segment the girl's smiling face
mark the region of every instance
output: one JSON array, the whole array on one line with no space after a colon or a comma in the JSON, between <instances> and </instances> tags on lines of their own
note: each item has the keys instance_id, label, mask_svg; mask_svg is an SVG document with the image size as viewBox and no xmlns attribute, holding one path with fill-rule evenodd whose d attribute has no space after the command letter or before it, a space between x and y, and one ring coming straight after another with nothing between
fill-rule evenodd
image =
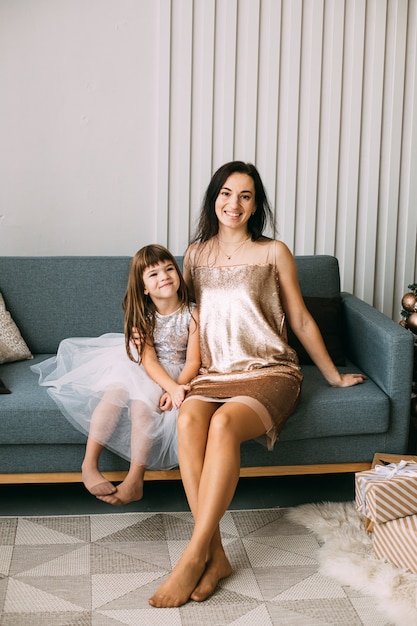
<instances>
[{"instance_id":1,"label":"girl's smiling face","mask_svg":"<svg viewBox=\"0 0 417 626\"><path fill-rule=\"evenodd\" d=\"M228 177L220 191L215 202L215 212L220 224L226 227L233 228L244 226L256 209L254 182L250 175L239 173L234 173Z\"/></svg>"},{"instance_id":2,"label":"girl's smiling face","mask_svg":"<svg viewBox=\"0 0 417 626\"><path fill-rule=\"evenodd\" d=\"M161 300L171 299L174 296L178 296L178 292L180 285L180 280L175 266L170 261L162 261L156 265L146 268L143 273L144 293L150 296L155 304Z\"/></svg>"}]
</instances>

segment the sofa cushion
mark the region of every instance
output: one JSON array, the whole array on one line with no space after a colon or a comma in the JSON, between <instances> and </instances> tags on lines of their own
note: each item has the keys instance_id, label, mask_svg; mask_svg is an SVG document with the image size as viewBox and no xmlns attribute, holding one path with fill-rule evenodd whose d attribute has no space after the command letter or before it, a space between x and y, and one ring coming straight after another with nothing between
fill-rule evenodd
<instances>
[{"instance_id":1,"label":"sofa cushion","mask_svg":"<svg viewBox=\"0 0 417 626\"><path fill-rule=\"evenodd\" d=\"M327 298L325 297L313 297L305 296L304 299L306 306L316 322L319 328L328 351L333 361L338 366L342 366L346 364L343 346L343 335L342 302L340 297ZM298 355L300 364L312 364L312 361L305 349L289 327L288 328L288 342L296 351Z\"/></svg>"},{"instance_id":2,"label":"sofa cushion","mask_svg":"<svg viewBox=\"0 0 417 626\"><path fill-rule=\"evenodd\" d=\"M49 358L53 354L47 354L34 357L33 361L20 361L1 365L1 376L5 384L12 390L11 394L2 398L1 403L1 444L83 444L86 440L85 436L70 424L48 393L48 388L38 384L39 376L30 370L30 366Z\"/></svg>"},{"instance_id":3,"label":"sofa cushion","mask_svg":"<svg viewBox=\"0 0 417 626\"><path fill-rule=\"evenodd\" d=\"M126 288L130 261L130 257L56 257L0 257L0 289L8 304L10 312L33 355L56 353L61 340L68 337L95 337L107 332L123 332L123 312L122 303Z\"/></svg>"},{"instance_id":4,"label":"sofa cushion","mask_svg":"<svg viewBox=\"0 0 417 626\"><path fill-rule=\"evenodd\" d=\"M0 394L7 394L11 393L10 389L7 388L1 379L0 380Z\"/></svg>"},{"instance_id":5,"label":"sofa cushion","mask_svg":"<svg viewBox=\"0 0 417 626\"><path fill-rule=\"evenodd\" d=\"M334 257L327 255L305 255L301 256L295 256L298 276L300 286L303 296L326 297L336 297L340 296L340 276L338 260Z\"/></svg>"},{"instance_id":6,"label":"sofa cushion","mask_svg":"<svg viewBox=\"0 0 417 626\"><path fill-rule=\"evenodd\" d=\"M365 384L344 388L331 387L324 378L316 366L312 365L302 366L304 377L299 402L294 412L285 424L280 437L280 441L294 441L306 439L317 439L331 437L342 438L346 436L385 433L390 429L390 398L372 380L368 379ZM353 372L362 372L357 366L347 360L345 367L339 368L342 373Z\"/></svg>"},{"instance_id":7,"label":"sofa cushion","mask_svg":"<svg viewBox=\"0 0 417 626\"><path fill-rule=\"evenodd\" d=\"M7 309L2 295L0 292L0 363L9 362L33 358L31 353L22 336L9 311Z\"/></svg>"}]
</instances>

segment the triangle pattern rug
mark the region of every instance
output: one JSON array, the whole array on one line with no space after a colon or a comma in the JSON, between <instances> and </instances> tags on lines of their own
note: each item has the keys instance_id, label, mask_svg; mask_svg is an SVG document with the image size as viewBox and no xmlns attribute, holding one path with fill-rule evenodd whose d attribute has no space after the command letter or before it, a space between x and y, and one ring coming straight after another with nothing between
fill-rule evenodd
<instances>
[{"instance_id":1,"label":"triangle pattern rug","mask_svg":"<svg viewBox=\"0 0 417 626\"><path fill-rule=\"evenodd\" d=\"M198 624L248 626L266 626L280 624L287 626L399 626L417 623L417 611L415 603L416 575L404 573L373 558L370 540L361 526L353 504L328 504L306 505L292 509L273 509L226 512L221 524L222 537L235 573L220 583L212 597L203 603L189 602L183 607L172 609L155 609L149 606L148 599L175 565L191 535L193 521L190 513L126 513L78 516L35 517L0 517L0 623L4 626L86 626L147 625L194 626ZM396 577L391 606L387 608L370 584L364 582L371 563L377 568L386 568L392 580ZM348 569L342 559L349 559L353 564L350 575L340 576L339 570ZM338 532L343 538L343 555L337 544ZM337 532L329 532L329 524L338 528ZM346 536L350 541L353 552L349 553ZM410 593L410 584L414 589L414 599Z\"/></svg>"}]
</instances>

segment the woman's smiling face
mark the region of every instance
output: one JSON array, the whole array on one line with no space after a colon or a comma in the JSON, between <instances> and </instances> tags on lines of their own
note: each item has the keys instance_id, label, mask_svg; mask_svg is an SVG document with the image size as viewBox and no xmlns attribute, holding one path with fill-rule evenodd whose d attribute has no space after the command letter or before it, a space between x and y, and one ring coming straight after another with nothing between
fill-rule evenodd
<instances>
[{"instance_id":1,"label":"woman's smiling face","mask_svg":"<svg viewBox=\"0 0 417 626\"><path fill-rule=\"evenodd\" d=\"M226 227L233 228L244 226L256 209L255 200L255 191L254 182L250 175L240 173L234 173L228 177L220 191L215 202L215 212L220 224Z\"/></svg>"}]
</instances>

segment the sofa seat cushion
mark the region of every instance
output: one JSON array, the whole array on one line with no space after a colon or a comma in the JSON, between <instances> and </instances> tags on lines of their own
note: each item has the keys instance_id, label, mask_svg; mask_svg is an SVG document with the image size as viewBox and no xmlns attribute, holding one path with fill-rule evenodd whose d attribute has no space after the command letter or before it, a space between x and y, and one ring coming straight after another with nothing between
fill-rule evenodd
<instances>
[{"instance_id":1,"label":"sofa seat cushion","mask_svg":"<svg viewBox=\"0 0 417 626\"><path fill-rule=\"evenodd\" d=\"M67 443L74 444L85 443L85 436L73 427L62 414L57 406L47 392L47 387L41 387L38 382L38 376L30 370L30 366L54 355L52 354L37 355L32 361L21 361L1 365L1 377L5 385L12 390L11 394L2 396L0 418L2 444L25 444L34 443L63 444Z\"/></svg>"},{"instance_id":2,"label":"sofa seat cushion","mask_svg":"<svg viewBox=\"0 0 417 626\"><path fill-rule=\"evenodd\" d=\"M300 400L297 408L286 424L281 434L280 441L291 441L315 439L322 437L339 437L362 434L383 433L387 431L389 426L389 399L372 381L347 389L333 388L329 386L315 366L302 366L304 378ZM1 373L4 383L13 390L12 394L3 397L1 414L2 436L2 444L85 444L85 436L73 427L61 413L57 406L47 393L47 388L39 386L37 375L30 370L30 365L42 361L52 355L37 355L33 361L23 361L1 365ZM340 371L359 371L357 367L350 363ZM347 403L340 403L345 393Z\"/></svg>"},{"instance_id":3,"label":"sofa seat cushion","mask_svg":"<svg viewBox=\"0 0 417 626\"><path fill-rule=\"evenodd\" d=\"M304 375L299 403L295 411L286 423L280 437L280 441L292 441L336 436L361 435L387 432L389 428L390 405L388 396L373 382L369 380L362 384L347 388L334 388L329 385L315 366L311 365L306 365L301 367ZM359 368L348 361L346 366L338 368L342 372L360 372ZM345 395L346 401L342 402Z\"/></svg>"}]
</instances>

